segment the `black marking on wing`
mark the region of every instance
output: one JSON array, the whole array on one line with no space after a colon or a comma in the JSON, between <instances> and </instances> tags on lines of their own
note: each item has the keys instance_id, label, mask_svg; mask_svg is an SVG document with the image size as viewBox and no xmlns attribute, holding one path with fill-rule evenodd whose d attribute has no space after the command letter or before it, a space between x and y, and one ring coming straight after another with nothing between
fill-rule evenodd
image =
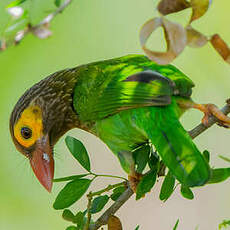
<instances>
[{"instance_id":1,"label":"black marking on wing","mask_svg":"<svg viewBox=\"0 0 230 230\"><path fill-rule=\"evenodd\" d=\"M174 155L175 155L176 159L178 162L180 166L184 171L186 174L186 172L183 165L181 164L182 160L183 159L180 159L170 141L166 133L162 130L161 131L161 132L163 135L171 150Z\"/></svg>"},{"instance_id":2,"label":"black marking on wing","mask_svg":"<svg viewBox=\"0 0 230 230\"><path fill-rule=\"evenodd\" d=\"M136 81L144 83L151 83L151 81L159 80L169 84L171 87L175 87L175 83L173 81L157 72L156 71L146 70L132 75L126 78L124 81Z\"/></svg>"},{"instance_id":3,"label":"black marking on wing","mask_svg":"<svg viewBox=\"0 0 230 230\"><path fill-rule=\"evenodd\" d=\"M168 138L167 134L163 131L161 129L161 131L163 135L171 150L177 158L177 154L175 150L172 145L172 144Z\"/></svg>"}]
</instances>

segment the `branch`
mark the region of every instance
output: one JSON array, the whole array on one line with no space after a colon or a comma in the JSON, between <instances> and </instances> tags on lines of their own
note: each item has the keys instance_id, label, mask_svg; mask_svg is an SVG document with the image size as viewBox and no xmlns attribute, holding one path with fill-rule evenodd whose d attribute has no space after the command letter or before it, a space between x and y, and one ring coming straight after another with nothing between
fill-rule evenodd
<instances>
[{"instance_id":1,"label":"branch","mask_svg":"<svg viewBox=\"0 0 230 230\"><path fill-rule=\"evenodd\" d=\"M96 230L100 228L103 225L107 224L108 220L111 215L115 214L118 209L134 194L131 188L128 185L128 187L116 201L102 214L94 224L90 225L89 230Z\"/></svg>"},{"instance_id":2,"label":"branch","mask_svg":"<svg viewBox=\"0 0 230 230\"><path fill-rule=\"evenodd\" d=\"M37 27L44 26L42 25L48 24L53 20L55 16L56 16L60 13L62 13L62 11L73 1L71 0L66 0L63 4L52 13L50 14L46 17L37 25L35 26Z\"/></svg>"},{"instance_id":3,"label":"branch","mask_svg":"<svg viewBox=\"0 0 230 230\"><path fill-rule=\"evenodd\" d=\"M212 126L216 123L218 122L218 118L217 120L214 116L210 116L208 120L208 124L206 126L202 124L202 123L197 126L190 131L189 132L189 133L192 138L193 139L199 135ZM230 113L230 99L229 99L225 102L228 103L220 110L226 115Z\"/></svg>"},{"instance_id":4,"label":"branch","mask_svg":"<svg viewBox=\"0 0 230 230\"><path fill-rule=\"evenodd\" d=\"M128 187L120 197L102 214L97 220L94 224L90 225L89 230L96 230L100 228L102 226L107 224L108 222L109 217L117 212L120 207L131 197L134 193L130 187L128 185ZM200 124L190 131L189 132L189 133L192 138L193 139L215 124L215 123L219 121L213 116L210 116L208 122L207 126L204 126L202 123ZM230 114L230 99L229 99L225 102L227 103L221 110L226 116L229 112Z\"/></svg>"},{"instance_id":5,"label":"branch","mask_svg":"<svg viewBox=\"0 0 230 230\"><path fill-rule=\"evenodd\" d=\"M42 39L46 38L52 35L52 32L48 29L49 27L50 22L60 13L73 1L71 0L65 0L63 4L52 13L47 16L36 25L32 26L29 22L28 25L22 30L18 31L13 39L13 40L6 41L4 38L0 41L0 51L2 51L4 50L11 45L15 45L19 44L24 37L29 33L32 33L39 38Z\"/></svg>"}]
</instances>

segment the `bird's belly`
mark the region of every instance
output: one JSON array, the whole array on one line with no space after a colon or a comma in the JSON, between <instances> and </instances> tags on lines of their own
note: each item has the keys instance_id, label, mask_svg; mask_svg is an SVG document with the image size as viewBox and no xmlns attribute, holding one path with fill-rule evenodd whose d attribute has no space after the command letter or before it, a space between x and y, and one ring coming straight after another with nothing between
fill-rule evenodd
<instances>
[{"instance_id":1,"label":"bird's belly","mask_svg":"<svg viewBox=\"0 0 230 230\"><path fill-rule=\"evenodd\" d=\"M144 130L139 127L137 123L138 110L144 109L142 108L138 108L140 109L134 109L123 111L100 121L96 122L96 135L110 147L111 146L115 145L125 149L128 150L132 151L133 149L139 145L148 141L148 138ZM141 118L145 119L145 115Z\"/></svg>"}]
</instances>

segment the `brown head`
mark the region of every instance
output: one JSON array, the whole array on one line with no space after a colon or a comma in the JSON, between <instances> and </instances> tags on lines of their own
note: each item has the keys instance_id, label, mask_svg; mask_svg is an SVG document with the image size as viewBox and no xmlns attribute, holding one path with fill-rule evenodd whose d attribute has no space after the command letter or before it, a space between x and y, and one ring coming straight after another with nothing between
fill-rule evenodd
<instances>
[{"instance_id":1,"label":"brown head","mask_svg":"<svg viewBox=\"0 0 230 230\"><path fill-rule=\"evenodd\" d=\"M75 70L64 70L51 75L35 85L24 93L15 106L12 112L10 120L10 130L13 141L18 151L28 158L31 166L36 176L42 185L50 192L52 188L52 182L54 174L54 170L53 147L61 136L67 131L77 125L77 114L73 111L72 100L72 96L75 84L76 84L75 74Z\"/></svg>"}]
</instances>

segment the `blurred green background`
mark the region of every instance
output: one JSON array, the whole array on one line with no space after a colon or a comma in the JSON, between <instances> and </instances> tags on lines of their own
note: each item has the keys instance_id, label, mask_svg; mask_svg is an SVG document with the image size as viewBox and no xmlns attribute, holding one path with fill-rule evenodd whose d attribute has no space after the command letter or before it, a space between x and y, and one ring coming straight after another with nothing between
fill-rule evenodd
<instances>
[{"instance_id":1,"label":"blurred green background","mask_svg":"<svg viewBox=\"0 0 230 230\"><path fill-rule=\"evenodd\" d=\"M84 63L111 58L133 53L142 53L138 39L138 31L144 22L156 15L155 7L158 2L151 0L75 0L64 12L56 17L51 25L53 36L45 40L40 40L32 35L28 35L19 46L9 48L5 51L0 53L0 142L1 146L0 163L0 230L28 229L39 230L49 229L62 230L69 225L61 217L61 212L53 209L52 205L61 185L55 185L52 193L48 194L39 184L33 174L26 159L17 152L11 141L8 126L8 122L11 111L15 103L25 90L49 74L64 68L76 66ZM126 230L134 229L138 223L141 229L151 229L164 230L171 229L178 217L180 219L179 230L195 229L196 225L203 230L217 229L218 224L224 219L230 219L230 183L228 181L223 183L194 189L195 199L191 201L183 199L177 191L166 203L160 202L158 198L160 183L156 185L152 192L143 199L137 202L132 198L118 213ZM211 102L221 106L230 95L230 66L223 61L209 45L201 49L186 48L182 55L177 58L174 64L193 79L196 85L193 96L195 100L202 103ZM102 142L96 138L82 131L75 129L68 133L75 136L83 141L91 155L95 172L124 175L117 160ZM224 39L230 43L229 20L230 20L229 11L230 4L228 0L214 1L209 11L202 19L194 23L195 27L208 35L215 33L221 34ZM214 126L195 140L201 150L208 149L211 153L212 166L230 166L218 158L218 153L230 157L229 143L230 131ZM69 175L73 173L82 173L83 171L67 152L62 138L55 148L56 156L56 177ZM39 22L42 18L55 8L52 0L30 0L27 6L30 10L30 17L33 23ZM199 112L192 111L184 115L183 123L187 129L194 127L200 120L202 116ZM0 5L0 33L8 21L8 16L4 7L11 1L1 0ZM184 13L169 17L185 24L191 11L187 9ZM157 48L163 46L160 34L153 36L151 46ZM83 199L72 208L78 210L87 202ZM113 182L113 180L105 179L99 182L97 188L102 188L103 184Z\"/></svg>"}]
</instances>

